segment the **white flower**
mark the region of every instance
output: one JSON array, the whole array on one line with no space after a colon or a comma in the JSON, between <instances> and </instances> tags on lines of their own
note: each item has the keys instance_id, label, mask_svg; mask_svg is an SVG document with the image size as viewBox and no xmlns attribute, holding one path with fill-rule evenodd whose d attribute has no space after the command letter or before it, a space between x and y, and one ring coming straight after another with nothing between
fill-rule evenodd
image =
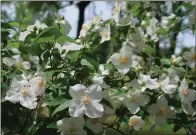
<instances>
[{"instance_id":1,"label":"white flower","mask_svg":"<svg viewBox=\"0 0 196 135\"><path fill-rule=\"evenodd\" d=\"M92 23L92 24L97 25L99 24L101 20L101 16L97 16L93 18Z\"/></svg>"},{"instance_id":2,"label":"white flower","mask_svg":"<svg viewBox=\"0 0 196 135\"><path fill-rule=\"evenodd\" d=\"M103 75L109 75L109 70L105 70L104 65L102 64L99 65L99 69L101 73L101 75L105 76Z\"/></svg>"},{"instance_id":3,"label":"white flower","mask_svg":"<svg viewBox=\"0 0 196 135\"><path fill-rule=\"evenodd\" d=\"M191 102L182 102L182 109L186 114L194 116L192 115L195 115L196 112L195 111L191 104Z\"/></svg>"},{"instance_id":4,"label":"white flower","mask_svg":"<svg viewBox=\"0 0 196 135\"><path fill-rule=\"evenodd\" d=\"M103 91L103 95L104 99L105 99L111 104L114 109L116 109L120 108L121 105L124 98L122 95L119 95L117 90L111 88L107 90L105 90Z\"/></svg>"},{"instance_id":5,"label":"white flower","mask_svg":"<svg viewBox=\"0 0 196 135\"><path fill-rule=\"evenodd\" d=\"M44 78L40 76L35 76L37 77L33 77L33 78L29 80L29 83L34 87L35 95L38 96L43 95L45 91L46 87L46 82Z\"/></svg>"},{"instance_id":6,"label":"white flower","mask_svg":"<svg viewBox=\"0 0 196 135\"><path fill-rule=\"evenodd\" d=\"M161 19L161 25L163 28L167 28L169 23L169 18L166 16L162 16Z\"/></svg>"},{"instance_id":7,"label":"white flower","mask_svg":"<svg viewBox=\"0 0 196 135\"><path fill-rule=\"evenodd\" d=\"M93 131L93 132L97 134L102 132L103 130L103 126L101 122L101 119L96 118L94 119L88 118L86 122L86 127Z\"/></svg>"},{"instance_id":8,"label":"white flower","mask_svg":"<svg viewBox=\"0 0 196 135\"><path fill-rule=\"evenodd\" d=\"M20 32L19 39L20 41L24 41L25 39L31 32L27 31L22 31L24 32Z\"/></svg>"},{"instance_id":9,"label":"white flower","mask_svg":"<svg viewBox=\"0 0 196 135\"><path fill-rule=\"evenodd\" d=\"M195 100L196 100L196 94L195 90L189 89L187 81L184 79L183 79L178 90L179 90L179 94L183 102L191 102Z\"/></svg>"},{"instance_id":10,"label":"white flower","mask_svg":"<svg viewBox=\"0 0 196 135\"><path fill-rule=\"evenodd\" d=\"M88 31L90 28L90 24L84 24L83 23L82 28L80 32L80 36L78 37L85 37L86 36Z\"/></svg>"},{"instance_id":11,"label":"white flower","mask_svg":"<svg viewBox=\"0 0 196 135\"><path fill-rule=\"evenodd\" d=\"M122 5L122 1L118 0L117 2L116 0L115 6L112 13L112 17L117 23L119 20L120 12Z\"/></svg>"},{"instance_id":12,"label":"white flower","mask_svg":"<svg viewBox=\"0 0 196 135\"><path fill-rule=\"evenodd\" d=\"M73 118L75 117L71 117L69 118L64 118L61 120L57 121L57 125L58 129L62 132L61 133L60 135L87 135L87 133L83 128L85 124L85 121L83 117Z\"/></svg>"},{"instance_id":13,"label":"white flower","mask_svg":"<svg viewBox=\"0 0 196 135\"><path fill-rule=\"evenodd\" d=\"M137 91L133 92L127 93L124 99L124 103L129 110L132 114L136 114L140 109L140 106L142 106L146 105L149 101L149 97L147 95L143 94L139 91Z\"/></svg>"},{"instance_id":14,"label":"white flower","mask_svg":"<svg viewBox=\"0 0 196 135\"><path fill-rule=\"evenodd\" d=\"M41 30L42 30L48 27L47 26L47 25L43 23L42 23L39 21L37 19L34 25L29 25L27 28L27 30L20 33L19 38L20 41L24 41L26 37L30 34L32 34L30 33L35 31L37 35L40 31Z\"/></svg>"},{"instance_id":15,"label":"white flower","mask_svg":"<svg viewBox=\"0 0 196 135\"><path fill-rule=\"evenodd\" d=\"M106 89L110 87L110 86L105 83L103 79L105 77L101 76L94 76L92 81L94 85L95 84L96 84L100 86L102 87L100 88Z\"/></svg>"},{"instance_id":16,"label":"white flower","mask_svg":"<svg viewBox=\"0 0 196 135\"><path fill-rule=\"evenodd\" d=\"M30 65L31 66L29 62L27 61L23 61L23 60L20 55L15 55L14 57L13 55L14 61L15 66L19 69L26 69L26 70L30 69Z\"/></svg>"},{"instance_id":17,"label":"white flower","mask_svg":"<svg viewBox=\"0 0 196 135\"><path fill-rule=\"evenodd\" d=\"M158 83L158 88L159 88L165 92L167 94L171 94L175 92L178 86L179 85L172 84L170 83L170 79L166 74L162 74L159 78Z\"/></svg>"},{"instance_id":18,"label":"white flower","mask_svg":"<svg viewBox=\"0 0 196 135\"><path fill-rule=\"evenodd\" d=\"M117 25L120 26L126 26L131 24L133 22L131 21L132 17L130 16L124 16L124 17L119 19L119 21Z\"/></svg>"},{"instance_id":19,"label":"white flower","mask_svg":"<svg viewBox=\"0 0 196 135\"><path fill-rule=\"evenodd\" d=\"M147 110L151 115L155 117L156 124L160 125L164 125L165 124L167 119L170 118L176 117L175 116L175 111L173 107L168 106L168 102L164 96L159 96L157 99L156 104L153 104L149 106Z\"/></svg>"},{"instance_id":20,"label":"white flower","mask_svg":"<svg viewBox=\"0 0 196 135\"><path fill-rule=\"evenodd\" d=\"M69 34L69 33L71 30L72 29L71 26L67 20L65 19L62 20L63 19L58 20L55 20L54 23L61 24L60 28L61 27L63 26L64 27L64 31L65 35Z\"/></svg>"},{"instance_id":21,"label":"white flower","mask_svg":"<svg viewBox=\"0 0 196 135\"><path fill-rule=\"evenodd\" d=\"M9 102L15 103L20 102L20 104L27 108L32 109L36 108L37 104L37 99L35 94L34 89L28 81L29 80L23 80L19 81L14 78L12 81L10 89L7 91L5 99L11 101Z\"/></svg>"},{"instance_id":22,"label":"white flower","mask_svg":"<svg viewBox=\"0 0 196 135\"><path fill-rule=\"evenodd\" d=\"M102 29L101 34L101 42L99 43L102 43L106 41L110 40L110 36L111 32L110 28L110 24L106 24L106 26Z\"/></svg>"},{"instance_id":23,"label":"white flower","mask_svg":"<svg viewBox=\"0 0 196 135\"><path fill-rule=\"evenodd\" d=\"M194 68L196 64L196 51L194 47L190 50L192 51L188 51L184 52L183 57L186 61L187 59L187 64L190 68Z\"/></svg>"},{"instance_id":24,"label":"white flower","mask_svg":"<svg viewBox=\"0 0 196 135\"><path fill-rule=\"evenodd\" d=\"M139 130L144 126L145 122L141 119L142 118L136 115L135 115L131 117L130 117L129 121L129 125L133 127L137 132Z\"/></svg>"},{"instance_id":25,"label":"white flower","mask_svg":"<svg viewBox=\"0 0 196 135\"><path fill-rule=\"evenodd\" d=\"M69 90L71 96L73 99L71 104L69 108L69 112L71 116L76 117L82 116L85 113L88 117L93 118L101 117L103 114L104 108L102 107L104 106L99 103L102 99L102 90L100 86L95 84L92 85L87 88L83 85L81 84L77 84L73 86L71 86L70 91Z\"/></svg>"},{"instance_id":26,"label":"white flower","mask_svg":"<svg viewBox=\"0 0 196 135\"><path fill-rule=\"evenodd\" d=\"M152 18L150 21L150 25L147 27L146 28L146 33L147 31L146 36L150 36L151 38L151 40L156 40L154 41L158 40L157 34L156 33L158 30L159 28L155 25L159 22L158 21L156 18Z\"/></svg>"},{"instance_id":27,"label":"white flower","mask_svg":"<svg viewBox=\"0 0 196 135\"><path fill-rule=\"evenodd\" d=\"M12 58L8 57L4 57L2 60L5 65L9 67L10 67L14 64L14 60Z\"/></svg>"},{"instance_id":28,"label":"white flower","mask_svg":"<svg viewBox=\"0 0 196 135\"><path fill-rule=\"evenodd\" d=\"M175 55L172 55L170 59L173 64L178 65L180 66L182 63L182 57L178 56L180 57L176 57Z\"/></svg>"},{"instance_id":29,"label":"white flower","mask_svg":"<svg viewBox=\"0 0 196 135\"><path fill-rule=\"evenodd\" d=\"M173 84L178 85L179 79L180 81L178 74L178 73L175 69L171 68L168 68L167 71L169 73L170 83Z\"/></svg>"},{"instance_id":30,"label":"white flower","mask_svg":"<svg viewBox=\"0 0 196 135\"><path fill-rule=\"evenodd\" d=\"M156 89L157 87L157 79L150 79L152 78L148 75L145 75L141 73L140 72L138 79L138 84L140 85L142 93L143 92L147 89L146 88L152 89Z\"/></svg>"},{"instance_id":31,"label":"white flower","mask_svg":"<svg viewBox=\"0 0 196 135\"><path fill-rule=\"evenodd\" d=\"M129 71L132 65L132 49L129 47L125 45L124 44L120 51L120 53L116 53L114 54L110 57L110 61L114 64L120 73L125 74Z\"/></svg>"},{"instance_id":32,"label":"white flower","mask_svg":"<svg viewBox=\"0 0 196 135\"><path fill-rule=\"evenodd\" d=\"M145 43L143 35L140 29L136 28L134 29L135 33L132 33L130 39L131 40L127 43L137 52L142 52L143 51L145 47Z\"/></svg>"},{"instance_id":33,"label":"white flower","mask_svg":"<svg viewBox=\"0 0 196 135\"><path fill-rule=\"evenodd\" d=\"M82 46L80 45L78 45L74 43L65 43L61 48L60 46L60 50L66 50L66 54L67 53L70 51L76 51L82 49Z\"/></svg>"}]
</instances>

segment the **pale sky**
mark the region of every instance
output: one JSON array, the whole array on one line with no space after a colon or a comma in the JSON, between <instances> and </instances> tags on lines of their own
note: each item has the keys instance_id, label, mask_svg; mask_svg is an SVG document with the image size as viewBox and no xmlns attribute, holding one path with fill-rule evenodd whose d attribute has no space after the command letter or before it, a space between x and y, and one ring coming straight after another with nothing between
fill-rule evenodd
<instances>
[{"instance_id":1,"label":"pale sky","mask_svg":"<svg viewBox=\"0 0 196 135\"><path fill-rule=\"evenodd\" d=\"M106 20L110 18L112 14L112 10L114 5L114 2L98 1L94 1L89 4L85 11L85 22L86 22L93 19L94 16L101 15L103 20ZM70 37L75 38L77 33L78 14L78 9L75 5L71 5L59 10L59 13L63 15L68 21L71 24L72 28L72 29L69 34ZM185 31L187 32L180 33L179 32L177 45L176 52L174 53L178 54L183 46L185 46L190 47L195 46L196 39L196 35L192 35L194 34L190 31ZM7 13L14 18L14 13L15 11L13 3L12 5L11 3L10 7L2 7L2 10L6 10ZM188 23L188 19L185 19L184 23ZM96 10L93 10L94 9Z\"/></svg>"}]
</instances>

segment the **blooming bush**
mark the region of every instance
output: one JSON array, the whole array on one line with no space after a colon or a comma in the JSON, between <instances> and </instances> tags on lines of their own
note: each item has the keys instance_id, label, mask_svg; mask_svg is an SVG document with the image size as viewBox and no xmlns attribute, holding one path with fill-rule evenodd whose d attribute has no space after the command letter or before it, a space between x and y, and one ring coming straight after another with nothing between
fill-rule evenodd
<instances>
[{"instance_id":1,"label":"blooming bush","mask_svg":"<svg viewBox=\"0 0 196 135\"><path fill-rule=\"evenodd\" d=\"M113 17L103 22L101 16L97 16L91 21L83 25L79 38L74 40L66 35L71 29L70 25L63 17L57 17L52 26L48 26L40 21L36 21L34 25L27 26L18 33L13 32L18 30L18 24L12 22L8 23L2 22L3 32L4 36L2 42L2 113L8 113L10 118L15 118L12 122L16 127L4 124L3 131L12 134L34 134L45 128L49 129L53 128L63 135L79 135L108 134L107 129L112 129L119 133L124 135L133 133L143 129L150 119L154 121L153 127L168 124L174 125L174 133L181 128L185 128L187 134L194 134L193 127L195 126L196 100L195 82L196 78L195 73L196 52L194 47L182 52L180 56L170 55L163 56L157 52L156 47L158 43L168 37L167 33L176 31L178 25L184 18L176 17L175 13L157 20L152 13L146 12L145 18L140 21L140 16L136 18L141 13L140 5L129 3L128 4L117 2L113 12ZM194 8L194 4L188 2L184 6L188 5L190 10L186 13L191 14ZM191 23L192 32L195 32L195 24ZM129 126L127 130L122 129L123 126ZM112 122L107 120L113 116ZM120 11L122 11L121 17L119 18ZM12 38L7 37L11 34Z\"/></svg>"}]
</instances>

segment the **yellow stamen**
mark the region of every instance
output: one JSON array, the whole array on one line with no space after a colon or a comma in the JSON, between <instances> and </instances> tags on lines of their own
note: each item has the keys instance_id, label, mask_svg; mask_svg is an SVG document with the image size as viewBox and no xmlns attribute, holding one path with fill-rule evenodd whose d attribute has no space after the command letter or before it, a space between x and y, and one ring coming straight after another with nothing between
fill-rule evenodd
<instances>
[{"instance_id":1,"label":"yellow stamen","mask_svg":"<svg viewBox=\"0 0 196 135\"><path fill-rule=\"evenodd\" d=\"M170 58L170 61L173 63L175 59L174 58Z\"/></svg>"},{"instance_id":2,"label":"yellow stamen","mask_svg":"<svg viewBox=\"0 0 196 135\"><path fill-rule=\"evenodd\" d=\"M17 62L16 65L17 68L22 69L24 68L23 64L20 60L20 62Z\"/></svg>"},{"instance_id":3,"label":"yellow stamen","mask_svg":"<svg viewBox=\"0 0 196 135\"><path fill-rule=\"evenodd\" d=\"M27 96L29 93L28 94L28 89L27 88L23 88L21 91L21 93L23 96Z\"/></svg>"},{"instance_id":4,"label":"yellow stamen","mask_svg":"<svg viewBox=\"0 0 196 135\"><path fill-rule=\"evenodd\" d=\"M135 126L137 124L137 120L138 119L134 118L130 120L130 125Z\"/></svg>"},{"instance_id":5,"label":"yellow stamen","mask_svg":"<svg viewBox=\"0 0 196 135\"><path fill-rule=\"evenodd\" d=\"M68 131L71 135L72 134L77 130L75 128L71 127L69 129L68 127Z\"/></svg>"},{"instance_id":6,"label":"yellow stamen","mask_svg":"<svg viewBox=\"0 0 196 135\"><path fill-rule=\"evenodd\" d=\"M128 57L124 56L121 56L120 61L121 64L126 64L128 61Z\"/></svg>"},{"instance_id":7,"label":"yellow stamen","mask_svg":"<svg viewBox=\"0 0 196 135\"><path fill-rule=\"evenodd\" d=\"M96 119L92 119L91 123L94 125L95 124L97 124L98 120L99 119L94 118Z\"/></svg>"},{"instance_id":8,"label":"yellow stamen","mask_svg":"<svg viewBox=\"0 0 196 135\"><path fill-rule=\"evenodd\" d=\"M82 103L85 104L90 104L91 102L91 98L88 96L84 96L81 100Z\"/></svg>"},{"instance_id":9,"label":"yellow stamen","mask_svg":"<svg viewBox=\"0 0 196 135\"><path fill-rule=\"evenodd\" d=\"M44 84L44 82L42 81L40 81L38 85L39 85L40 89Z\"/></svg>"},{"instance_id":10,"label":"yellow stamen","mask_svg":"<svg viewBox=\"0 0 196 135\"><path fill-rule=\"evenodd\" d=\"M114 11L114 15L115 14L120 12L120 8L119 7L115 7L113 11Z\"/></svg>"},{"instance_id":11,"label":"yellow stamen","mask_svg":"<svg viewBox=\"0 0 196 135\"><path fill-rule=\"evenodd\" d=\"M188 96L190 94L190 90L189 89L185 89L187 90L184 90L184 95Z\"/></svg>"},{"instance_id":12,"label":"yellow stamen","mask_svg":"<svg viewBox=\"0 0 196 135\"><path fill-rule=\"evenodd\" d=\"M196 61L196 54L194 54L191 59Z\"/></svg>"},{"instance_id":13,"label":"yellow stamen","mask_svg":"<svg viewBox=\"0 0 196 135\"><path fill-rule=\"evenodd\" d=\"M132 95L131 100L134 104L136 101L136 96L134 95Z\"/></svg>"},{"instance_id":14,"label":"yellow stamen","mask_svg":"<svg viewBox=\"0 0 196 135\"><path fill-rule=\"evenodd\" d=\"M167 113L165 108L161 106L159 112L160 115L166 115Z\"/></svg>"},{"instance_id":15,"label":"yellow stamen","mask_svg":"<svg viewBox=\"0 0 196 135\"><path fill-rule=\"evenodd\" d=\"M109 35L109 33L105 31L106 32L103 32L104 37L107 38Z\"/></svg>"}]
</instances>

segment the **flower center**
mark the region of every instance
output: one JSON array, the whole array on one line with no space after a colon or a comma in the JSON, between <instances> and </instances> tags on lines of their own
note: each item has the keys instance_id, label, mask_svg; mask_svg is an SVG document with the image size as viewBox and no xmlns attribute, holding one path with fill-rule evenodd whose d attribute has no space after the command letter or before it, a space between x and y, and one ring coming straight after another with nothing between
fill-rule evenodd
<instances>
[{"instance_id":1,"label":"flower center","mask_svg":"<svg viewBox=\"0 0 196 135\"><path fill-rule=\"evenodd\" d=\"M175 59L174 58L170 58L170 61L173 63Z\"/></svg>"},{"instance_id":2,"label":"flower center","mask_svg":"<svg viewBox=\"0 0 196 135\"><path fill-rule=\"evenodd\" d=\"M70 128L69 127L67 131L71 134L72 134L77 130L75 128L71 127Z\"/></svg>"},{"instance_id":3,"label":"flower center","mask_svg":"<svg viewBox=\"0 0 196 135\"><path fill-rule=\"evenodd\" d=\"M128 61L128 57L124 56L121 56L120 61L121 64L126 64Z\"/></svg>"},{"instance_id":4,"label":"flower center","mask_svg":"<svg viewBox=\"0 0 196 135\"><path fill-rule=\"evenodd\" d=\"M108 32L103 32L104 37L106 38L110 35L109 34Z\"/></svg>"},{"instance_id":5,"label":"flower center","mask_svg":"<svg viewBox=\"0 0 196 135\"><path fill-rule=\"evenodd\" d=\"M82 27L82 31L83 30L87 31L88 30L88 26L87 25L83 25Z\"/></svg>"},{"instance_id":6,"label":"flower center","mask_svg":"<svg viewBox=\"0 0 196 135\"><path fill-rule=\"evenodd\" d=\"M21 93L23 96L27 96L29 93L27 88L23 88L21 91Z\"/></svg>"},{"instance_id":7,"label":"flower center","mask_svg":"<svg viewBox=\"0 0 196 135\"><path fill-rule=\"evenodd\" d=\"M20 69L24 69L22 68L24 67L22 62L21 61L16 63L16 67Z\"/></svg>"},{"instance_id":8,"label":"flower center","mask_svg":"<svg viewBox=\"0 0 196 135\"><path fill-rule=\"evenodd\" d=\"M136 101L136 96L134 95L132 95L131 100L134 104Z\"/></svg>"},{"instance_id":9,"label":"flower center","mask_svg":"<svg viewBox=\"0 0 196 135\"><path fill-rule=\"evenodd\" d=\"M159 110L159 114L162 115L166 115L167 113L165 108L161 106Z\"/></svg>"},{"instance_id":10,"label":"flower center","mask_svg":"<svg viewBox=\"0 0 196 135\"><path fill-rule=\"evenodd\" d=\"M91 123L94 125L98 123L98 119L94 118L96 119L92 119Z\"/></svg>"},{"instance_id":11,"label":"flower center","mask_svg":"<svg viewBox=\"0 0 196 135\"><path fill-rule=\"evenodd\" d=\"M83 104L90 104L91 102L91 98L88 96L84 96L81 101Z\"/></svg>"},{"instance_id":12,"label":"flower center","mask_svg":"<svg viewBox=\"0 0 196 135\"><path fill-rule=\"evenodd\" d=\"M190 59L195 60L196 60L196 54L193 54L192 58Z\"/></svg>"},{"instance_id":13,"label":"flower center","mask_svg":"<svg viewBox=\"0 0 196 135\"><path fill-rule=\"evenodd\" d=\"M137 120L138 119L134 118L130 121L130 125L135 126L137 124Z\"/></svg>"},{"instance_id":14,"label":"flower center","mask_svg":"<svg viewBox=\"0 0 196 135\"><path fill-rule=\"evenodd\" d=\"M190 94L190 90L189 89L185 89L187 90L184 90L184 95L187 96Z\"/></svg>"},{"instance_id":15,"label":"flower center","mask_svg":"<svg viewBox=\"0 0 196 135\"><path fill-rule=\"evenodd\" d=\"M41 80L38 84L40 88L43 86L44 82L42 81Z\"/></svg>"},{"instance_id":16,"label":"flower center","mask_svg":"<svg viewBox=\"0 0 196 135\"><path fill-rule=\"evenodd\" d=\"M114 10L114 14L119 13L120 12L120 8L119 7L115 7Z\"/></svg>"}]
</instances>

